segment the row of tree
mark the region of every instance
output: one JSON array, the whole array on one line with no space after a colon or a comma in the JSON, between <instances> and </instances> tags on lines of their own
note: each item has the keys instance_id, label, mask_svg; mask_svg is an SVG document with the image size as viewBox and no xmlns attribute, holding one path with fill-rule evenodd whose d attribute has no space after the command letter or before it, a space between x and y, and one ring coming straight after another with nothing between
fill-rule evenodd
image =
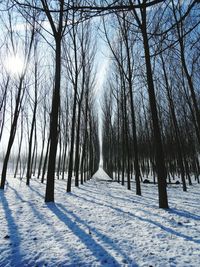
<instances>
[{"instance_id":1,"label":"row of tree","mask_svg":"<svg viewBox=\"0 0 200 267\"><path fill-rule=\"evenodd\" d=\"M109 46L112 60L111 65L112 72L106 85L103 107L103 157L104 167L111 177L115 174L115 179L124 184L127 177L127 187L131 190L131 180L134 174L136 185L136 194L141 195L141 181L153 175L153 181L158 183L159 199L159 207L168 208L168 202L166 189L167 185L166 180L170 183L178 175L181 179L183 190L187 191L187 182L192 185L192 175L199 183L200 167L199 162L200 128L199 83L200 52L199 40L200 36L199 27L200 20L198 15L199 7L197 1L188 1L184 3L180 1L165 1L165 3L149 8L144 5L131 11L124 11L112 15L112 24L114 31L107 27L108 22L103 21L105 37ZM151 1L142 1L146 3Z\"/></svg>"},{"instance_id":2,"label":"row of tree","mask_svg":"<svg viewBox=\"0 0 200 267\"><path fill-rule=\"evenodd\" d=\"M54 201L54 190L55 176L64 178L66 173L67 179L67 192L71 192L72 177L76 186L90 178L98 168L99 159L98 116L94 97L95 81L95 56L96 52L95 41L90 20L75 23L82 18L74 12L70 13L64 10L64 1L56 1L54 8L60 10L54 14L51 10L51 4L41 0L41 10L35 10L31 5L25 8L20 5L9 6L3 14L1 22L4 26L2 36L1 58L9 57L13 65L17 56L21 56L24 61L22 70L17 70L17 66L11 66L11 70L7 69L5 62L1 62L3 71L1 75L1 136L1 142L7 142L3 159L0 188L4 190L11 151L15 151L16 164L15 169L15 177L20 171L20 176L26 176L26 184L30 185L30 180L33 174L43 182L46 177L46 187L45 202ZM16 138L18 136L18 145Z\"/></svg>"},{"instance_id":3,"label":"row of tree","mask_svg":"<svg viewBox=\"0 0 200 267\"><path fill-rule=\"evenodd\" d=\"M17 131L19 137L19 150L17 168L22 158L25 124L27 129L26 155L23 159L28 185L32 172L38 169L39 176L47 167L47 183L45 201L54 201L54 187L56 168L58 174L66 169L68 174L67 191L70 191L72 174L74 170L76 186L79 184L79 171L89 170L91 174L97 169L99 158L98 121L94 101L94 70L95 46L93 26L91 26L92 18L98 16L102 18L102 30L111 54L110 73L103 105L103 150L104 169L112 176L114 172L118 180L124 182L126 176L129 190L133 171L135 176L137 194L141 195L140 181L151 173L158 184L159 207L168 209L167 180L178 174L182 179L183 189L187 190L186 179L192 184L191 176L193 173L198 181L199 171L200 119L199 94L199 0L184 1L176 0L101 1L41 0L20 1L11 0L1 3L3 12L3 37L1 43L1 49L7 48L15 54L20 43L25 60L23 71L14 80L6 71L2 74L1 121L0 138L4 130L9 112L11 120L9 139L5 154L1 179L1 189L5 184L7 166ZM42 149L38 148L38 129L41 133ZM12 25L24 27L23 34ZM13 22L13 14L20 18L18 23ZM54 54L54 61L50 60L50 47ZM21 125L20 131L17 130L17 125ZM49 90L52 96L50 101ZM15 94L11 89L15 88Z\"/></svg>"}]
</instances>

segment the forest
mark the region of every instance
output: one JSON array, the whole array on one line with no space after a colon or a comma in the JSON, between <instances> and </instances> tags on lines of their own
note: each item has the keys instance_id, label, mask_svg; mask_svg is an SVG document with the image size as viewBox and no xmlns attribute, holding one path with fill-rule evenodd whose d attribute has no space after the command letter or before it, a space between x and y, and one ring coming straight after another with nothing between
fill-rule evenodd
<instances>
[{"instance_id":1,"label":"forest","mask_svg":"<svg viewBox=\"0 0 200 267\"><path fill-rule=\"evenodd\" d=\"M117 200L118 191L123 195L118 200L123 207L122 198L141 204L141 210L151 208L151 197L155 195L152 214L169 214L173 211L176 216L182 216L195 221L200 219L199 200L200 166L199 149L200 145L200 0L134 0L106 1L98 0L91 1L83 0L6 0L0 2L0 176L0 203L5 212L1 212L2 219L8 218L8 229L10 222L15 225L14 218L10 212L9 201L13 201L14 192L17 200L22 200L19 194L25 195L31 204L31 192L35 192L35 197L40 194L40 205L46 204L49 209L77 235L84 239L84 245L89 246L81 229L76 230L58 210L63 201L75 207L76 201L87 208L87 201L83 199L93 195L94 205L89 208L99 214L95 204L95 199L99 194L101 201L113 194ZM94 245L106 258L105 263L81 261L69 262L48 261L47 265L40 259L39 263L24 261L19 257L16 264L6 256L0 262L0 266L152 266L150 263L135 263L123 255L126 259L120 263L115 262L116 257L107 262L109 257L98 243ZM172 263L155 260L153 266L198 266L198 258L192 263L193 256L189 262ZM198 251L200 242L194 235L199 228L193 231L191 239L182 233L175 236L194 241ZM195 209L181 211L185 203ZM121 218L127 213L116 206ZM145 217L141 217L141 222L152 223ZM177 217L178 226L185 224ZM111 209L108 202L101 205ZM74 217L72 221L83 222ZM174 235L174 230L169 230L170 235ZM183 205L175 210L176 205ZM118 234L113 232L114 238ZM109 201L114 201L110 196ZM8 192L10 197L6 199Z\"/></svg>"}]
</instances>

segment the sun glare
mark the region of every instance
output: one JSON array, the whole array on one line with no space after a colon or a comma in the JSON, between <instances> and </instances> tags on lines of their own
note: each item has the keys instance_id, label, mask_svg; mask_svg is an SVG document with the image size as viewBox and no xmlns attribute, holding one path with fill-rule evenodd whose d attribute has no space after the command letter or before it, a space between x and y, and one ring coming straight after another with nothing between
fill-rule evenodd
<instances>
[{"instance_id":1,"label":"sun glare","mask_svg":"<svg viewBox=\"0 0 200 267\"><path fill-rule=\"evenodd\" d=\"M24 60L18 55L12 55L8 57L7 58L5 62L5 66L7 70L10 74L17 75L21 75L23 71L24 67Z\"/></svg>"}]
</instances>

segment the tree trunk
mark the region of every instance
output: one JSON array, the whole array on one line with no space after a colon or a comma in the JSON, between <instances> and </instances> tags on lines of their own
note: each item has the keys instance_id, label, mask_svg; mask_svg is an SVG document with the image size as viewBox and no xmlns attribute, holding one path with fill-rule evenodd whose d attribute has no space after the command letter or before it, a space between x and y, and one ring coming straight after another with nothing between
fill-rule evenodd
<instances>
[{"instance_id":1,"label":"tree trunk","mask_svg":"<svg viewBox=\"0 0 200 267\"><path fill-rule=\"evenodd\" d=\"M60 103L60 92L61 70L61 38L57 38L56 41L56 52L55 73L55 87L53 92L52 107L50 118L50 139L49 158L48 162L47 179L45 198L45 202L54 202L54 192L55 174L56 156L58 140L58 118Z\"/></svg>"},{"instance_id":2,"label":"tree trunk","mask_svg":"<svg viewBox=\"0 0 200 267\"><path fill-rule=\"evenodd\" d=\"M153 77L151 64L149 46L146 25L146 11L147 10L143 9L141 14L142 16L142 26L141 31L142 29L143 43L145 56L146 70L147 79L148 91L152 119L153 127L154 140L155 150L155 155L156 167L158 183L159 205L160 208L168 208L168 201L167 192L166 185L167 187L166 181L167 175L165 167L164 158L163 146L161 137L161 133L159 125L157 108L156 101Z\"/></svg>"},{"instance_id":3,"label":"tree trunk","mask_svg":"<svg viewBox=\"0 0 200 267\"><path fill-rule=\"evenodd\" d=\"M15 108L13 121L12 122L11 127L8 144L6 153L3 164L1 179L1 182L0 189L4 189L5 185L7 170L8 163L12 146L14 141L16 132L18 119L21 107L21 103L23 98L24 92L23 87L22 89L23 83L23 78L25 77L21 77L20 80L16 102Z\"/></svg>"}]
</instances>

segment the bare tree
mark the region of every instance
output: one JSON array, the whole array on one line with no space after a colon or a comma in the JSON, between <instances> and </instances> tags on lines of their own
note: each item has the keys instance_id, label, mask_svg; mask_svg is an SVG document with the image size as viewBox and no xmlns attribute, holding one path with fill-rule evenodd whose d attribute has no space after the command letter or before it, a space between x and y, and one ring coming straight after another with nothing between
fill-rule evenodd
<instances>
[{"instance_id":1,"label":"bare tree","mask_svg":"<svg viewBox=\"0 0 200 267\"><path fill-rule=\"evenodd\" d=\"M0 189L4 189L6 178L7 168L10 155L12 146L14 141L17 128L17 124L22 104L23 99L25 92L25 88L26 88L24 83L26 72L27 70L30 57L35 33L35 29L36 28L32 27L31 31L26 31L25 42L25 49L24 53L26 53L25 63L22 73L19 74L19 77L16 96L15 101L15 107L13 117L11 124L11 127L9 137L6 154L5 155L2 172L1 177L1 182ZM10 35L11 41L12 47L14 43L14 38L12 30ZM11 18L10 18L9 22L12 23ZM28 39L28 44L27 42Z\"/></svg>"}]
</instances>

